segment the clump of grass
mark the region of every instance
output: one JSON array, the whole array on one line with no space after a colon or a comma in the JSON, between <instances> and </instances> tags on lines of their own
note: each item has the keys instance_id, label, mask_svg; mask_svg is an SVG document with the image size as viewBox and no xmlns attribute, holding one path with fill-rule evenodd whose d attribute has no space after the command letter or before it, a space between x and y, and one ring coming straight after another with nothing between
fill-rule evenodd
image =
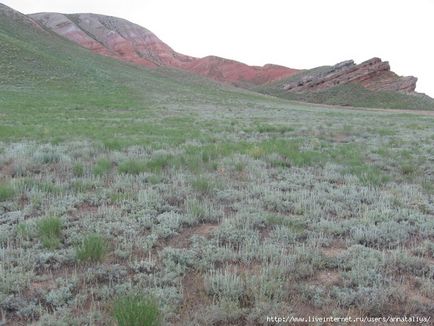
<instances>
[{"instance_id":1,"label":"clump of grass","mask_svg":"<svg viewBox=\"0 0 434 326\"><path fill-rule=\"evenodd\" d=\"M145 297L137 295L129 295L117 299L114 305L113 314L118 326L130 326L137 325L156 326L161 325L161 313L158 305L155 299L151 297Z\"/></svg>"},{"instance_id":2,"label":"clump of grass","mask_svg":"<svg viewBox=\"0 0 434 326\"><path fill-rule=\"evenodd\" d=\"M203 195L207 195L211 193L213 191L214 185L211 180L203 176L199 176L201 177L198 177L192 181L192 188L197 192Z\"/></svg>"},{"instance_id":3,"label":"clump of grass","mask_svg":"<svg viewBox=\"0 0 434 326\"><path fill-rule=\"evenodd\" d=\"M5 201L10 199L15 196L15 191L10 185L6 184L0 184L0 202Z\"/></svg>"},{"instance_id":4,"label":"clump of grass","mask_svg":"<svg viewBox=\"0 0 434 326\"><path fill-rule=\"evenodd\" d=\"M149 183L154 185L159 183L163 180L161 176L157 175L152 175L148 177L147 180Z\"/></svg>"},{"instance_id":5,"label":"clump of grass","mask_svg":"<svg viewBox=\"0 0 434 326\"><path fill-rule=\"evenodd\" d=\"M147 170L147 166L145 162L143 161L133 160L129 160L124 162L119 165L118 170L121 173L132 174L136 175L144 172Z\"/></svg>"},{"instance_id":6,"label":"clump of grass","mask_svg":"<svg viewBox=\"0 0 434 326\"><path fill-rule=\"evenodd\" d=\"M307 226L306 227L306 222L301 219L293 218L289 218L288 216L282 215L273 214L269 214L265 216L265 218L266 222L271 225L283 226L287 227L293 231L296 232L301 232L305 230Z\"/></svg>"},{"instance_id":7,"label":"clump of grass","mask_svg":"<svg viewBox=\"0 0 434 326\"><path fill-rule=\"evenodd\" d=\"M77 177L82 177L84 174L84 168L83 164L79 163L76 163L73 167L72 171L74 176Z\"/></svg>"},{"instance_id":8,"label":"clump of grass","mask_svg":"<svg viewBox=\"0 0 434 326\"><path fill-rule=\"evenodd\" d=\"M401 174L408 176L412 175L416 173L416 167L413 165L409 163L402 163L400 167Z\"/></svg>"},{"instance_id":9,"label":"clump of grass","mask_svg":"<svg viewBox=\"0 0 434 326\"><path fill-rule=\"evenodd\" d=\"M110 161L106 159L101 159L96 162L96 163L93 170L93 174L97 176L101 176L108 173L110 171L111 167L112 166Z\"/></svg>"},{"instance_id":10,"label":"clump of grass","mask_svg":"<svg viewBox=\"0 0 434 326\"><path fill-rule=\"evenodd\" d=\"M113 139L109 139L111 140L104 140L103 143L104 148L108 150L121 150L123 146L123 145L119 140Z\"/></svg>"},{"instance_id":11,"label":"clump of grass","mask_svg":"<svg viewBox=\"0 0 434 326\"><path fill-rule=\"evenodd\" d=\"M16 228L17 236L22 239L29 239L30 235L30 231L28 225L24 223L19 223Z\"/></svg>"},{"instance_id":12,"label":"clump of grass","mask_svg":"<svg viewBox=\"0 0 434 326\"><path fill-rule=\"evenodd\" d=\"M160 155L148 161L146 164L147 169L152 172L157 173L158 173L167 168L170 166L173 159L172 156L168 155Z\"/></svg>"},{"instance_id":13,"label":"clump of grass","mask_svg":"<svg viewBox=\"0 0 434 326\"><path fill-rule=\"evenodd\" d=\"M54 216L52 217L48 217L44 218L38 222L37 226L39 235L42 243L45 248L50 249L55 249L59 246L60 242L60 238L62 229L62 223L60 218Z\"/></svg>"},{"instance_id":14,"label":"clump of grass","mask_svg":"<svg viewBox=\"0 0 434 326\"><path fill-rule=\"evenodd\" d=\"M101 262L105 256L106 252L106 248L107 244L104 238L100 235L97 234L93 234L86 237L78 247L76 250L76 256L79 261L84 262Z\"/></svg>"}]
</instances>

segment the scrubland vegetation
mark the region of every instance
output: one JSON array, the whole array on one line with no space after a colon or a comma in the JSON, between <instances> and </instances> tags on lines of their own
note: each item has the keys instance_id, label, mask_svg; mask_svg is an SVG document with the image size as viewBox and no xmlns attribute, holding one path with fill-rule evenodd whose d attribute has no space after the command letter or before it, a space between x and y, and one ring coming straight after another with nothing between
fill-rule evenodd
<instances>
[{"instance_id":1,"label":"scrubland vegetation","mask_svg":"<svg viewBox=\"0 0 434 326\"><path fill-rule=\"evenodd\" d=\"M231 88L175 71L160 69L148 70L99 57L51 35L40 35L2 17L0 24L1 55L0 96L0 308L5 321L14 325L263 325L267 316L364 316L405 315L433 316L434 312L434 147L433 116L309 106ZM11 53L20 57L11 62Z\"/></svg>"},{"instance_id":2,"label":"scrubland vegetation","mask_svg":"<svg viewBox=\"0 0 434 326\"><path fill-rule=\"evenodd\" d=\"M222 105L215 109L197 105L157 116L158 109L131 112L165 134L156 138L144 127L139 139L130 137L123 111L110 110L111 120L102 122L119 128L110 145L98 140L37 141L28 139L13 139L1 144L1 269L0 290L2 310L17 322L36 320L42 325L101 324L134 325L134 321L156 317L148 324L199 325L263 324L265 316L287 314L341 315L432 314L434 295L434 232L432 118L425 116L303 107L270 102L261 105L240 101L237 107ZM51 117L63 124L73 118L59 114ZM164 127L169 119L171 128Z\"/></svg>"}]
</instances>

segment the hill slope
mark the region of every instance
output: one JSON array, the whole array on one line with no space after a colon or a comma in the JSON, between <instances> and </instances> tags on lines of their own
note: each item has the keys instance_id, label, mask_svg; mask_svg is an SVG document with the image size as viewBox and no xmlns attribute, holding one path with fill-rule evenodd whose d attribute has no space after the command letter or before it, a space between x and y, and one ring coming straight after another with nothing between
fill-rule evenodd
<instances>
[{"instance_id":1,"label":"hill slope","mask_svg":"<svg viewBox=\"0 0 434 326\"><path fill-rule=\"evenodd\" d=\"M318 103L373 107L429 109L434 107L434 101L425 95L415 93L417 77L401 77L392 72L388 63L375 58L357 65L351 60L334 65L306 71L302 71L277 65L251 66L236 61L213 56L196 58L178 53L145 28L120 18L91 14L76 14L68 15L56 13L40 13L28 15L43 27L96 53L148 67L168 67L180 69L226 83L289 99Z\"/></svg>"},{"instance_id":2,"label":"hill slope","mask_svg":"<svg viewBox=\"0 0 434 326\"><path fill-rule=\"evenodd\" d=\"M167 107L189 105L213 105L216 110L222 102L264 100L263 96L220 83L176 69L168 68L149 69L96 54L49 31L41 29L33 20L1 4L0 11L0 106L2 112L0 134L1 140L18 139L31 136L41 141L58 137L65 138L78 136L105 142L113 138L119 127L105 125L111 118L112 110L124 110L130 127L128 133L131 137L115 137L119 143L141 143L140 136L146 130L155 134L161 142L171 135L170 129L171 123L164 120L160 113L164 102ZM181 130L174 128L172 132L177 142L188 138L191 130L183 126ZM144 123L143 120L146 115L160 116L160 122ZM57 120L58 115L67 115L67 120Z\"/></svg>"},{"instance_id":3,"label":"hill slope","mask_svg":"<svg viewBox=\"0 0 434 326\"><path fill-rule=\"evenodd\" d=\"M93 14L79 14L67 15L56 13L38 13L29 16L46 28L76 43L97 53L113 57L122 60L151 67L163 66L186 70L215 80L227 82L237 85L258 85L273 80L293 75L297 70L275 65L266 65L262 67L251 66L231 60L212 56L203 58L196 58L178 53L162 41L154 34L145 28L120 18Z\"/></svg>"}]
</instances>

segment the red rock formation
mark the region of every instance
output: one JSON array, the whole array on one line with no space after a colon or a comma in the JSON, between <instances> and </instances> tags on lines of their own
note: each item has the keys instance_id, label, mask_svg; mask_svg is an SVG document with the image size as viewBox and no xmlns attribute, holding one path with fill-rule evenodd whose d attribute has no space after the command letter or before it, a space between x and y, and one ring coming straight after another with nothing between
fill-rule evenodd
<instances>
[{"instance_id":1,"label":"red rock formation","mask_svg":"<svg viewBox=\"0 0 434 326\"><path fill-rule=\"evenodd\" d=\"M281 66L268 64L262 67L254 66L250 66L236 61L213 56L210 56L194 60L191 64L187 66L188 70L197 74L211 78L219 81L231 83L238 86L242 86L250 83L251 84L259 85L278 79L290 76L299 71Z\"/></svg>"},{"instance_id":2,"label":"red rock formation","mask_svg":"<svg viewBox=\"0 0 434 326\"><path fill-rule=\"evenodd\" d=\"M66 15L55 13L38 13L29 16L46 28L74 42L99 54L113 57L121 60L152 67L162 66L182 69L223 82L228 82L235 85L258 85L281 78L288 77L298 72L297 70L275 65L267 65L263 67L251 66L235 61L213 56L202 58L196 58L177 53L147 29L123 19L93 14L82 14Z\"/></svg>"},{"instance_id":3,"label":"red rock formation","mask_svg":"<svg viewBox=\"0 0 434 326\"><path fill-rule=\"evenodd\" d=\"M378 58L373 58L358 65L355 64L353 60L345 61L334 66L328 68L318 73L305 76L297 81L289 83L283 86L285 90L292 92L299 92L318 91L331 88L340 85L351 83L357 83L371 90L380 91L380 90L395 91L410 93L414 92L416 87L417 78L413 77L401 77L390 71L390 66L388 62L384 62Z\"/></svg>"}]
</instances>

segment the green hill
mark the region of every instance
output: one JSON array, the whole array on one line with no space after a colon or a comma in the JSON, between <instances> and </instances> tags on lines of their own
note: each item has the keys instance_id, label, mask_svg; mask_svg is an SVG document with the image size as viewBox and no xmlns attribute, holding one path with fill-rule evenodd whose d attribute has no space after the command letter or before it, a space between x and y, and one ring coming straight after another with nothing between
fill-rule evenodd
<instances>
[{"instance_id":1,"label":"green hill","mask_svg":"<svg viewBox=\"0 0 434 326\"><path fill-rule=\"evenodd\" d=\"M122 62L95 54L50 32L34 27L28 17L0 6L0 108L3 115L1 123L0 139L19 139L31 137L42 141L52 139L67 139L73 137L87 138L106 141L116 133L118 141L128 143L143 143L143 139L137 131L147 126L148 133L155 133L155 137L161 136L168 137L171 132L184 139L189 136L190 129L181 130L179 125L170 129L170 122L165 121L161 126L155 121L142 122L144 118L154 114L155 119L161 118L161 110L169 106L213 104L217 107L232 100L239 101L263 98L263 96L213 82L207 79L174 69L164 68L150 69ZM111 110L124 110L123 118L128 121L128 128L118 124L107 125Z\"/></svg>"}]
</instances>

